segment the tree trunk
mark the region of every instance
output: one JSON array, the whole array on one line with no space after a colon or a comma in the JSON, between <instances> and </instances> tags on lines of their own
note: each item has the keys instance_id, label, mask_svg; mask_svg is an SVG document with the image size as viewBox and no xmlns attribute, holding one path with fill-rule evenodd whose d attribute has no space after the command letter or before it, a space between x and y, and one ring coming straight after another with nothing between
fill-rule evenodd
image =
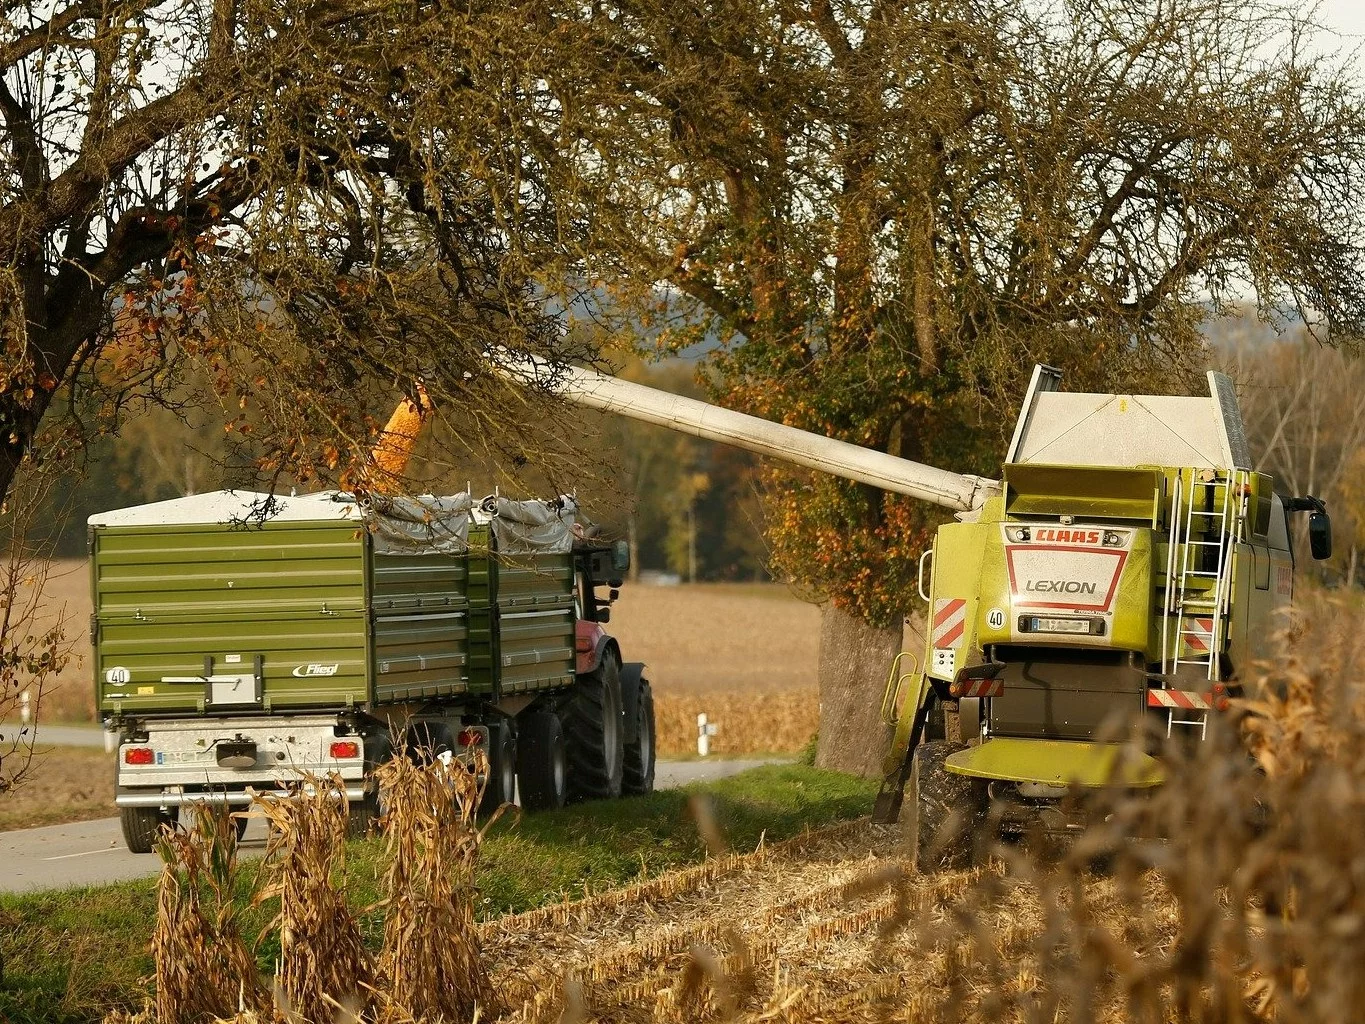
<instances>
[{"instance_id":1,"label":"tree trunk","mask_svg":"<svg viewBox=\"0 0 1365 1024\"><path fill-rule=\"evenodd\" d=\"M819 767L879 778L893 731L880 720L882 698L891 663L902 646L902 628L899 622L884 628L873 627L855 614L827 604L822 607L818 665L820 712L816 763Z\"/></svg>"}]
</instances>

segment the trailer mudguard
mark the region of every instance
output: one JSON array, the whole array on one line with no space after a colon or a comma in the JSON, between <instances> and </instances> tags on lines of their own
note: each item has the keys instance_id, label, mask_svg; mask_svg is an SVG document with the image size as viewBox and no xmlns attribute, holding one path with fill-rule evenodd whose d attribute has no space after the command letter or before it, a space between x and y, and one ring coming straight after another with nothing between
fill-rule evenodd
<instances>
[{"instance_id":1,"label":"trailer mudguard","mask_svg":"<svg viewBox=\"0 0 1365 1024\"><path fill-rule=\"evenodd\" d=\"M621 687L625 730L624 735L626 743L635 743L638 738L638 712L641 688L644 681L644 672L646 667L644 663L624 663L621 670Z\"/></svg>"}]
</instances>

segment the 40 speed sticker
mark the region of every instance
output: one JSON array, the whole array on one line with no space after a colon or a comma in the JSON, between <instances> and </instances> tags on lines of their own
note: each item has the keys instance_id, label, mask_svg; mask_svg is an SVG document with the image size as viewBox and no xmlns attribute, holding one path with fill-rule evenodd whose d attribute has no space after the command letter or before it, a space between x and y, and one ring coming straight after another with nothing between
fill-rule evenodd
<instances>
[{"instance_id":1,"label":"40 speed sticker","mask_svg":"<svg viewBox=\"0 0 1365 1024\"><path fill-rule=\"evenodd\" d=\"M128 668L120 666L115 666L106 670L104 674L104 679L107 684L117 686L125 685L131 681L131 673Z\"/></svg>"}]
</instances>

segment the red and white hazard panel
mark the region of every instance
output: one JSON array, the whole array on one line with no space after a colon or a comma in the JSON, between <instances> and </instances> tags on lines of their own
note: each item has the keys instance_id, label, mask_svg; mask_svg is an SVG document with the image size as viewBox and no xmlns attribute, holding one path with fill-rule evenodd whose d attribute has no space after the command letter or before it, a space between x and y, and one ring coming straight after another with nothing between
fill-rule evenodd
<instances>
[{"instance_id":1,"label":"red and white hazard panel","mask_svg":"<svg viewBox=\"0 0 1365 1024\"><path fill-rule=\"evenodd\" d=\"M1147 694L1147 706L1152 707L1174 709L1203 711L1214 710L1210 695L1191 691L1168 689L1148 689Z\"/></svg>"},{"instance_id":2,"label":"red and white hazard panel","mask_svg":"<svg viewBox=\"0 0 1365 1024\"><path fill-rule=\"evenodd\" d=\"M935 648L946 648L956 646L965 633L966 608L966 599L949 598L935 600L934 605L931 632L931 646Z\"/></svg>"},{"instance_id":3,"label":"red and white hazard panel","mask_svg":"<svg viewBox=\"0 0 1365 1024\"><path fill-rule=\"evenodd\" d=\"M1188 624L1184 632L1185 640L1188 651L1196 655L1204 655L1209 653L1212 645L1212 637L1214 620L1210 617L1196 617L1188 620Z\"/></svg>"}]
</instances>

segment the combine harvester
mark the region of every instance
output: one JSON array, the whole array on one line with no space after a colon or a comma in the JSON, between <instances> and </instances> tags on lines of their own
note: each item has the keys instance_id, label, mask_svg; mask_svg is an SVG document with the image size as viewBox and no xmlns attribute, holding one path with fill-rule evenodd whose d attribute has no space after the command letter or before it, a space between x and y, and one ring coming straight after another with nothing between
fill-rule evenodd
<instances>
[{"instance_id":1,"label":"combine harvester","mask_svg":"<svg viewBox=\"0 0 1365 1024\"><path fill-rule=\"evenodd\" d=\"M924 500L956 512L920 560L920 595L928 604L928 635L922 660L904 653L893 667L881 710L895 732L873 818L895 822L908 784L913 816L907 828L922 869L963 865L971 856L973 829L958 830L955 842L943 830L954 810L979 825L993 799L1008 826L1069 827L1061 802L1073 786L1151 788L1164 780L1158 745L1130 742L1136 723L1139 734L1203 739L1210 716L1241 692L1238 672L1263 655L1292 596L1294 560L1287 514L1307 510L1312 557L1330 557L1332 530L1323 503L1314 497L1282 498L1267 475L1254 472L1232 384L1223 374L1209 372L1207 397L1064 393L1057 369L1036 367L998 481L952 473L582 369L526 362L513 373L583 405L635 418Z\"/></svg>"}]
</instances>

